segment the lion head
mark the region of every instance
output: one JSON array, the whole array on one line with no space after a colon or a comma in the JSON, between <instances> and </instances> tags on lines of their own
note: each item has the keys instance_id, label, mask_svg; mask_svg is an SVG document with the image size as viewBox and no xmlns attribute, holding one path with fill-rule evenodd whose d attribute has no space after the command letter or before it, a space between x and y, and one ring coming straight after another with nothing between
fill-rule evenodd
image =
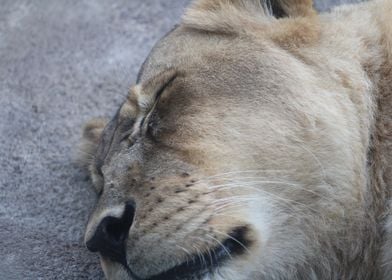
<instances>
[{"instance_id":1,"label":"lion head","mask_svg":"<svg viewBox=\"0 0 392 280\"><path fill-rule=\"evenodd\" d=\"M271 6L255 0L199 0L193 4L179 24L155 46L143 65L135 85L111 121L93 120L86 125L84 132L85 165L89 170L99 198L86 230L85 241L89 249L100 254L102 267L108 279L341 279L364 279L375 272L369 269L373 254L364 241L373 239L373 223L367 222L366 193L366 155L369 143L368 131L371 127L373 99L366 97L372 86L360 63L348 63L365 57L365 46L360 46L348 56L331 51L331 45L348 51L350 44L341 43L326 26L331 23L326 15L323 19L314 12L311 0L273 1ZM343 24L336 29L345 30ZM362 97L353 94L363 92Z\"/></svg>"}]
</instances>

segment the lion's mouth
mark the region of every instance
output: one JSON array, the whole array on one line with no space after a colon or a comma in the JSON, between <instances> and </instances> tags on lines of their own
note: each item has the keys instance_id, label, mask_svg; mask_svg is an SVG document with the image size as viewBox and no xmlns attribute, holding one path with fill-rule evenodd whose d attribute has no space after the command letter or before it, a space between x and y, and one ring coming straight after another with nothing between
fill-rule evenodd
<instances>
[{"instance_id":1,"label":"lion's mouth","mask_svg":"<svg viewBox=\"0 0 392 280\"><path fill-rule=\"evenodd\" d=\"M128 266L127 269L132 279L143 280L155 280L200 279L204 276L217 270L224 265L224 263L236 256L244 253L249 249L247 249L251 242L246 237L249 228L244 226L234 228L228 235L228 238L221 242L220 245L213 248L208 252L201 255L194 255L186 261L174 267L159 274L146 278L138 278Z\"/></svg>"}]
</instances>

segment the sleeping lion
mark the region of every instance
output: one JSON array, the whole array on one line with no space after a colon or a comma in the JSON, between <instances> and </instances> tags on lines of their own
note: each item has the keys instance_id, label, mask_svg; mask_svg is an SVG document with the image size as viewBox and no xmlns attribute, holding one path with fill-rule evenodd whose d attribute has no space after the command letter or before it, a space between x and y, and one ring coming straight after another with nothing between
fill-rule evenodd
<instances>
[{"instance_id":1,"label":"sleeping lion","mask_svg":"<svg viewBox=\"0 0 392 280\"><path fill-rule=\"evenodd\" d=\"M99 253L106 279L158 280L189 279L277 280L284 279L392 279L392 218L389 201L392 184L392 0L377 0L360 4L343 6L327 14L316 14L311 0L196 0L186 12L181 22L155 46L141 68L137 81L111 121L95 119L86 124L83 135L84 165L89 171L99 198L86 230L85 241L89 250Z\"/></svg>"}]
</instances>

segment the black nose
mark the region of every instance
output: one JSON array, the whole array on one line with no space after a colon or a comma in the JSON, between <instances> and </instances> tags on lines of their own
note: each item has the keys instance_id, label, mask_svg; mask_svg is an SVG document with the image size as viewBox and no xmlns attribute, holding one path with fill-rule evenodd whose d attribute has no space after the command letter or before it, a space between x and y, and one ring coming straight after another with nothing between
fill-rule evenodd
<instances>
[{"instance_id":1,"label":"black nose","mask_svg":"<svg viewBox=\"0 0 392 280\"><path fill-rule=\"evenodd\" d=\"M93 252L100 252L104 256L108 257L113 261L125 264L126 260L125 245L126 240L135 215L135 206L133 202L128 202L125 207L125 210L121 218L114 217L108 216L102 219L95 232L93 236L90 240L86 242L86 245L89 250Z\"/></svg>"}]
</instances>

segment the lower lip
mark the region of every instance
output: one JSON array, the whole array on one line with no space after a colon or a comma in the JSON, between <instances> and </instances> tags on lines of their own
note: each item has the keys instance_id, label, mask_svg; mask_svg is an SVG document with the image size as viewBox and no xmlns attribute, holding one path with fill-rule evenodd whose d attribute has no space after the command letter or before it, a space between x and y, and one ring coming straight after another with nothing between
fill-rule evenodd
<instances>
[{"instance_id":1,"label":"lower lip","mask_svg":"<svg viewBox=\"0 0 392 280\"><path fill-rule=\"evenodd\" d=\"M106 279L110 279L108 277L108 267L109 265L107 260L103 260L105 259L101 256L100 257L100 263Z\"/></svg>"},{"instance_id":2,"label":"lower lip","mask_svg":"<svg viewBox=\"0 0 392 280\"><path fill-rule=\"evenodd\" d=\"M210 272L210 273L231 258L231 255L236 255L241 254L244 250L243 244L248 245L249 241L245 240L243 236L245 235L248 229L245 227L239 227L232 231L234 232L233 238L223 241L223 247L219 246L212 251L211 251L203 258L208 259L211 255L215 256L209 265L204 264L204 266L199 264L197 256L194 257L195 261L195 267L192 267L187 261L185 265L180 265L158 275L152 276L146 279L152 280L173 279L186 279L190 277L197 277L201 278L204 274ZM113 263L104 257L100 256L100 262L106 278L109 279L110 273L110 268ZM126 266L127 271L133 279L141 279L136 275ZM226 255L228 250L232 254ZM241 243L237 243L239 239Z\"/></svg>"}]
</instances>

